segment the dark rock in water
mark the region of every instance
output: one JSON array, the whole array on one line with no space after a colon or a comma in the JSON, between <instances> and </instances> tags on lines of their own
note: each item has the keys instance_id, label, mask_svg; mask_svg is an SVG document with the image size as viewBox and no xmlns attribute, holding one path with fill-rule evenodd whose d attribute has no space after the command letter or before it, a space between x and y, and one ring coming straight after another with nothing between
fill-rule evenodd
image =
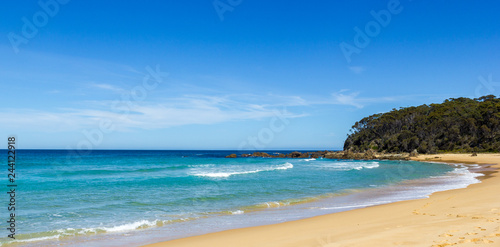
<instances>
[{"instance_id":1,"label":"dark rock in water","mask_svg":"<svg viewBox=\"0 0 500 247\"><path fill-rule=\"evenodd\" d=\"M250 156L255 157L271 157L271 155L267 154L269 153L261 152L255 152Z\"/></svg>"},{"instance_id":2,"label":"dark rock in water","mask_svg":"<svg viewBox=\"0 0 500 247\"><path fill-rule=\"evenodd\" d=\"M311 156L307 153L303 153L298 157L301 158L308 158Z\"/></svg>"},{"instance_id":3,"label":"dark rock in water","mask_svg":"<svg viewBox=\"0 0 500 247\"><path fill-rule=\"evenodd\" d=\"M409 159L408 154L396 154L378 153L371 150L362 153L358 152L354 152L350 150L346 150L348 151L341 151L329 152L325 153L323 157L329 159L342 159L365 160L379 159L383 160L407 160Z\"/></svg>"},{"instance_id":4,"label":"dark rock in water","mask_svg":"<svg viewBox=\"0 0 500 247\"><path fill-rule=\"evenodd\" d=\"M350 149L346 151L323 151L300 153L302 152L295 151L288 154L276 153L272 155L264 152L255 152L252 154L242 154L241 157L254 157L277 158L316 158L339 159L366 160L371 160L375 159L384 160L409 160L412 154L406 153L395 153L397 154L382 152L376 152L370 149L364 152L354 152L353 149ZM225 157L229 158L237 158L236 154L232 154Z\"/></svg>"},{"instance_id":5,"label":"dark rock in water","mask_svg":"<svg viewBox=\"0 0 500 247\"><path fill-rule=\"evenodd\" d=\"M286 156L284 154L280 153L275 153L269 157L274 158L283 158Z\"/></svg>"},{"instance_id":6,"label":"dark rock in water","mask_svg":"<svg viewBox=\"0 0 500 247\"><path fill-rule=\"evenodd\" d=\"M263 152L262 155L262 157L270 157L272 156L267 153Z\"/></svg>"},{"instance_id":7,"label":"dark rock in water","mask_svg":"<svg viewBox=\"0 0 500 247\"><path fill-rule=\"evenodd\" d=\"M295 151L287 155L287 157L292 158L299 158L302 154L302 153Z\"/></svg>"},{"instance_id":8,"label":"dark rock in water","mask_svg":"<svg viewBox=\"0 0 500 247\"><path fill-rule=\"evenodd\" d=\"M343 152L328 152L326 153L325 153L323 157L329 159L341 159L343 155Z\"/></svg>"}]
</instances>

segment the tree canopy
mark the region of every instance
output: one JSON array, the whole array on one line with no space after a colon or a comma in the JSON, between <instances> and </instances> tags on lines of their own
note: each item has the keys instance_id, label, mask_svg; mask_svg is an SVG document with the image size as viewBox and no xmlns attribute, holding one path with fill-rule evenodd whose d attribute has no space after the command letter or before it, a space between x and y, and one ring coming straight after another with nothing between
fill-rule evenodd
<instances>
[{"instance_id":1,"label":"tree canopy","mask_svg":"<svg viewBox=\"0 0 500 247\"><path fill-rule=\"evenodd\" d=\"M474 99L464 98L455 98L447 99L443 103L401 108L385 113L372 115L364 118L354 124L344 144L344 150L363 151L371 149L389 152L409 152L416 150L420 153L433 153L450 151L457 152L500 152L500 99L493 95L489 95Z\"/></svg>"}]
</instances>

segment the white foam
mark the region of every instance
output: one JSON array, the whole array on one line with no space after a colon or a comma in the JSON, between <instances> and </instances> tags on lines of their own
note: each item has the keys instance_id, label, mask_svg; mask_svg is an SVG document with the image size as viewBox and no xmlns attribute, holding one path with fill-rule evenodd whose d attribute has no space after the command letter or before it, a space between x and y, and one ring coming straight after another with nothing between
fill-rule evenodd
<instances>
[{"instance_id":1,"label":"white foam","mask_svg":"<svg viewBox=\"0 0 500 247\"><path fill-rule=\"evenodd\" d=\"M152 221L146 220L141 220L139 221L133 222L115 226L109 227L84 228L80 229L74 229L70 228L63 230L59 230L57 231L65 235L80 235L89 234L106 233L127 232L129 231L148 228L162 225L171 221L153 220Z\"/></svg>"},{"instance_id":2,"label":"white foam","mask_svg":"<svg viewBox=\"0 0 500 247\"><path fill-rule=\"evenodd\" d=\"M59 229L54 231L55 235L17 240L12 241L11 243L20 242L33 242L58 239L62 237L73 236L78 236L91 234L106 233L129 232L136 230L148 228L152 227L161 226L171 221L154 220L152 221L144 220L134 222L110 227L81 228L81 229L68 228L66 229Z\"/></svg>"},{"instance_id":3,"label":"white foam","mask_svg":"<svg viewBox=\"0 0 500 247\"><path fill-rule=\"evenodd\" d=\"M235 211L230 212L234 215L237 215L242 214L245 212L241 210L237 210Z\"/></svg>"},{"instance_id":4,"label":"white foam","mask_svg":"<svg viewBox=\"0 0 500 247\"><path fill-rule=\"evenodd\" d=\"M353 169L358 170L367 169L371 169L379 167L379 163L377 162L373 162L366 164L362 164L353 168Z\"/></svg>"},{"instance_id":5,"label":"white foam","mask_svg":"<svg viewBox=\"0 0 500 247\"><path fill-rule=\"evenodd\" d=\"M21 240L16 240L12 241L12 243L19 242L30 242L41 241L55 239L59 239L60 237L60 235L53 235L55 236L50 236L34 238L27 239Z\"/></svg>"},{"instance_id":6,"label":"white foam","mask_svg":"<svg viewBox=\"0 0 500 247\"><path fill-rule=\"evenodd\" d=\"M371 162L323 162L316 165L314 166L316 167L324 169L330 169L343 171L356 170L369 169L378 168L379 166L379 162L375 161Z\"/></svg>"},{"instance_id":7,"label":"white foam","mask_svg":"<svg viewBox=\"0 0 500 247\"><path fill-rule=\"evenodd\" d=\"M408 199L424 198L428 198L432 194L439 191L444 191L458 189L462 189L467 187L472 184L480 183L480 180L476 178L484 175L480 173L476 173L472 172L462 165L458 165L459 167L448 173L444 175L440 176L431 177L419 180L422 181L437 182L437 184L428 186L416 186L411 189L414 193L413 197ZM399 200L407 200L403 194L408 194L406 193L401 193L398 197ZM410 183L413 181L409 181Z\"/></svg>"},{"instance_id":8,"label":"white foam","mask_svg":"<svg viewBox=\"0 0 500 247\"><path fill-rule=\"evenodd\" d=\"M158 220L152 221L144 220L143 220L135 222L111 227L104 227L100 228L100 229L110 233L113 232L122 232L134 230L142 228L146 228L154 226L156 226L159 222Z\"/></svg>"},{"instance_id":9,"label":"white foam","mask_svg":"<svg viewBox=\"0 0 500 247\"><path fill-rule=\"evenodd\" d=\"M259 205L265 205L268 207L266 208L271 208L285 206L289 204L290 203L282 203L274 201L270 202L266 202Z\"/></svg>"},{"instance_id":10,"label":"white foam","mask_svg":"<svg viewBox=\"0 0 500 247\"><path fill-rule=\"evenodd\" d=\"M480 183L480 181L476 178L484 174L471 172L467 167L461 164L455 164L455 168L451 171L441 176L433 176L425 178L402 182L408 185L400 187L397 185L389 188L385 188L386 191L391 190L390 194L384 195L378 200L369 200L363 203L357 204L334 206L336 207L320 207L321 210L345 210L389 203L399 201L416 199L421 198L428 198L434 192L465 188L471 184Z\"/></svg>"},{"instance_id":11,"label":"white foam","mask_svg":"<svg viewBox=\"0 0 500 247\"><path fill-rule=\"evenodd\" d=\"M193 174L196 176L206 177L219 178L226 178L233 175L249 174L254 173L260 172L260 170L255 170L255 171L237 172L221 172L209 173L205 173Z\"/></svg>"},{"instance_id":12,"label":"white foam","mask_svg":"<svg viewBox=\"0 0 500 247\"><path fill-rule=\"evenodd\" d=\"M191 164L193 165L188 165L189 168L201 168L214 167L217 165L213 164Z\"/></svg>"},{"instance_id":13,"label":"white foam","mask_svg":"<svg viewBox=\"0 0 500 247\"><path fill-rule=\"evenodd\" d=\"M289 169L294 167L292 163L286 162L283 166L275 168L276 169L269 169L272 170L284 170Z\"/></svg>"},{"instance_id":14,"label":"white foam","mask_svg":"<svg viewBox=\"0 0 500 247\"><path fill-rule=\"evenodd\" d=\"M308 159L304 159L304 161L312 161L317 160L315 158L312 158Z\"/></svg>"},{"instance_id":15,"label":"white foam","mask_svg":"<svg viewBox=\"0 0 500 247\"><path fill-rule=\"evenodd\" d=\"M457 177L461 178L459 182L457 179L452 179L454 185L453 189L464 188L472 184L480 183L480 180L476 178L485 175L481 173L472 172L465 166L459 163L460 167L459 168L455 168L452 172L448 173L451 175L445 176L441 176L446 178L449 177Z\"/></svg>"},{"instance_id":16,"label":"white foam","mask_svg":"<svg viewBox=\"0 0 500 247\"><path fill-rule=\"evenodd\" d=\"M235 175L249 174L267 171L280 170L284 170L293 168L293 164L286 162L285 164L281 166L277 166L266 168L258 169L247 171L242 171L222 172L205 172L193 174L195 176L207 177L218 178L226 178L230 176Z\"/></svg>"}]
</instances>

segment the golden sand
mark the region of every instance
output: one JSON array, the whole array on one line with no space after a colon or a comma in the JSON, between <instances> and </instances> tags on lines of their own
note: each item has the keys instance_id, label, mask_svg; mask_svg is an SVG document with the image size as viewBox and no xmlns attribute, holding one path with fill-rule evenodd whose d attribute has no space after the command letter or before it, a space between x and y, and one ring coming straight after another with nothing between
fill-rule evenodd
<instances>
[{"instance_id":1,"label":"golden sand","mask_svg":"<svg viewBox=\"0 0 500 247\"><path fill-rule=\"evenodd\" d=\"M500 246L500 177L495 170L482 177L482 183L471 185L465 189L452 190L434 193L430 198L398 202L294 221L277 224L224 231L148 245L150 247L168 246L205 247L240 246L277 246L298 247L306 246L329 247L352 246L428 246ZM413 160L485 164L492 164L495 169L500 168L500 154L479 154L473 158L470 154L442 154L440 155L421 155Z\"/></svg>"}]
</instances>

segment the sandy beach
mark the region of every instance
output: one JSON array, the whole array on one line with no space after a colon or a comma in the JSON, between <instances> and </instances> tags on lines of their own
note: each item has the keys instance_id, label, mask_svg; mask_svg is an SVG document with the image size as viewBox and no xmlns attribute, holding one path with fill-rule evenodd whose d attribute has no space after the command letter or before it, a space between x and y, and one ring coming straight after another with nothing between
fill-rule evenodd
<instances>
[{"instance_id":1,"label":"sandy beach","mask_svg":"<svg viewBox=\"0 0 500 247\"><path fill-rule=\"evenodd\" d=\"M500 198L497 194L500 189L500 177L496 171L488 171L481 179L481 183L471 185L467 188L433 193L430 198L399 202L348 211L278 224L230 230L153 244L147 246L151 247L168 246L187 246L191 247L202 246L322 246L450 246L500 246ZM479 154L473 158L470 154L440 154L438 155L421 155L413 159L421 161L436 161L454 163L489 164L496 170L500 168L500 154Z\"/></svg>"}]
</instances>

